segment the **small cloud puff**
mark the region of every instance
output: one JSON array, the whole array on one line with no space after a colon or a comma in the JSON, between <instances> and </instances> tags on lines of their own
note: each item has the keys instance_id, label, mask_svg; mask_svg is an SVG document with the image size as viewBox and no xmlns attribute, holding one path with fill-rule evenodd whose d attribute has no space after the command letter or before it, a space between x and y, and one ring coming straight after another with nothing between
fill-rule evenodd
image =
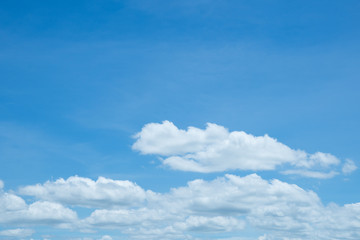
<instances>
[{"instance_id":1,"label":"small cloud puff","mask_svg":"<svg viewBox=\"0 0 360 240\"><path fill-rule=\"evenodd\" d=\"M342 168L342 172L347 175L351 173L357 169L357 167L355 163L353 163L355 162L349 159L346 159L346 161Z\"/></svg>"}]
</instances>

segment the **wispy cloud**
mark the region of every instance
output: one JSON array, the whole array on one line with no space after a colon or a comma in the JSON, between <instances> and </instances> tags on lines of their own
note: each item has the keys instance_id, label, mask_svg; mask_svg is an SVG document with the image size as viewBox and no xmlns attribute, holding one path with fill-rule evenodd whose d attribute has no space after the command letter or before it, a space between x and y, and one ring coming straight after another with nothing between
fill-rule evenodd
<instances>
[{"instance_id":1,"label":"wispy cloud","mask_svg":"<svg viewBox=\"0 0 360 240\"><path fill-rule=\"evenodd\" d=\"M22 238L32 236L35 231L31 229L17 228L15 229L9 229L0 231L0 236L11 237L15 237Z\"/></svg>"},{"instance_id":2,"label":"wispy cloud","mask_svg":"<svg viewBox=\"0 0 360 240\"><path fill-rule=\"evenodd\" d=\"M358 168L353 160L347 159L346 160L342 168L342 172L347 175L351 173L357 169Z\"/></svg>"},{"instance_id":3,"label":"wispy cloud","mask_svg":"<svg viewBox=\"0 0 360 240\"><path fill-rule=\"evenodd\" d=\"M321 179L328 179L333 177L339 174L339 173L335 171L325 172L312 171L301 169L297 169L299 170L289 170L283 171L280 173L287 175L297 175L305 177Z\"/></svg>"}]
</instances>

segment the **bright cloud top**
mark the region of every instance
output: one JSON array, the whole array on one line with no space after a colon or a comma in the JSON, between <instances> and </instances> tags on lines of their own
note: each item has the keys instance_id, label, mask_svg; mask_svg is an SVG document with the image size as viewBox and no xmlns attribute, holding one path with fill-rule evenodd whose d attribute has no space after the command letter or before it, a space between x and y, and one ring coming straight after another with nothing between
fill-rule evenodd
<instances>
[{"instance_id":1,"label":"bright cloud top","mask_svg":"<svg viewBox=\"0 0 360 240\"><path fill-rule=\"evenodd\" d=\"M179 129L171 122L165 121L161 123L150 123L145 125L140 132L135 135L136 141L133 145L133 149L139 151L143 154L156 154L164 157L163 164L167 165L176 170L199 172L215 172L238 169L241 170L274 170L278 166L287 164L298 169L287 173L293 173L311 177L326 178L336 175L336 172L322 173L312 170L317 169L327 169L331 166L339 165L341 161L334 156L328 153L317 152L313 154L306 153L305 151L292 149L284 144L267 135L261 136L254 136L241 131L236 131L230 132L225 128L216 124L208 123L205 129L201 129L194 127L190 127L186 130ZM344 171L354 168L348 164Z\"/></svg>"}]
</instances>

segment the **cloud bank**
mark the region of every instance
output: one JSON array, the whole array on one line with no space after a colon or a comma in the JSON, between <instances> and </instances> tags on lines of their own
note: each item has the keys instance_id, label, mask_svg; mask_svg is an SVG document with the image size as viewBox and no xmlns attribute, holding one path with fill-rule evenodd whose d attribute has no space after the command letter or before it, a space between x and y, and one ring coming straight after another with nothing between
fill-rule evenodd
<instances>
[{"instance_id":1,"label":"cloud bank","mask_svg":"<svg viewBox=\"0 0 360 240\"><path fill-rule=\"evenodd\" d=\"M7 228L0 230L0 236L13 239L20 239L33 236L38 227L45 226L81 233L87 233L87 236L79 239L113 239L105 231L115 231L127 239L167 239L196 240L201 239L246 240L240 237L254 230L257 234L249 239L267 240L314 239L355 240L360 239L360 203L351 203L340 206L334 203L325 205L315 192L275 179L267 180L254 173L246 176L227 174L212 180L196 179L183 186L174 188L161 193L145 189L133 182L100 177L96 180L77 176L21 187L16 191L4 191L4 184L0 179L0 226ZM332 154L319 152L311 154L301 150L295 150L266 135L258 137L242 132L230 132L224 127L209 123L205 129L190 127L186 130L179 129L170 122L166 121L160 124L152 123L146 125L135 137L133 148L144 154L155 154L163 157L163 163L174 169L199 172L214 172L234 169L245 170L271 170L280 168L283 174L293 174L315 178L330 178L341 173L348 175L357 169L355 163L348 159L343 163ZM90 235L98 231L103 233L94 237Z\"/></svg>"},{"instance_id":2,"label":"cloud bank","mask_svg":"<svg viewBox=\"0 0 360 240\"><path fill-rule=\"evenodd\" d=\"M24 187L19 189L18 193L34 197L36 201L30 204L16 194L2 191L0 195L0 224L16 227L46 225L54 227L87 232L97 230L115 229L125 235L130 239L194 239L200 234L206 237L214 237L220 239L241 234L248 229L256 229L261 233L266 233L266 239L352 239L360 239L360 203L347 204L340 206L333 203L325 206L315 192L303 189L294 184L290 184L276 179L266 180L254 173L243 177L229 174L210 181L199 179L188 182L185 186L171 189L163 194L143 189L139 186L129 181L123 181L101 178L96 181L75 176L66 180L62 179ZM105 184L106 191L113 189L114 193L122 197L121 204L113 200L115 196L108 194L104 194L95 187L98 184ZM90 214L79 219L76 212L77 207L86 207L92 210ZM29 230L4 230L3 234L10 234L22 236L33 232ZM76 192L86 193L77 202L68 194ZM141 196L139 201L133 205L128 203L139 197L139 191ZM104 204L99 204L95 199L101 199Z\"/></svg>"},{"instance_id":3,"label":"cloud bank","mask_svg":"<svg viewBox=\"0 0 360 240\"><path fill-rule=\"evenodd\" d=\"M338 158L328 153L318 152L310 154L302 150L295 150L267 135L261 136L254 136L241 131L236 131L230 132L225 128L216 124L208 123L205 129L190 127L186 130L179 129L171 122L165 121L161 123L150 123L145 125L140 132L135 135L136 142L131 147L143 154L154 154L162 157L162 163L176 170L199 172L219 172L229 170L273 170L281 166L286 166L291 169L284 174L296 174L308 177L319 178L327 178L332 177L339 173L335 171L321 172L317 170L326 171L331 167L338 166L341 162ZM343 172L350 172L355 168L348 164L343 168Z\"/></svg>"}]
</instances>

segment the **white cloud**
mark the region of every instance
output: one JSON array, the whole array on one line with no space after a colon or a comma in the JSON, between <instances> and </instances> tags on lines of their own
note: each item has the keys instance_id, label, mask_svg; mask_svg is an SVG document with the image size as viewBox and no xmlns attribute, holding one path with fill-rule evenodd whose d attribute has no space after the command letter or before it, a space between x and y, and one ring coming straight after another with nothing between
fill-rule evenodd
<instances>
[{"instance_id":1,"label":"white cloud","mask_svg":"<svg viewBox=\"0 0 360 240\"><path fill-rule=\"evenodd\" d=\"M199 232L228 232L232 231L241 230L245 227L245 222L236 218L232 217L227 217L219 216L215 217L193 216L189 216L184 222L177 223L176 222L175 227L184 231Z\"/></svg>"},{"instance_id":2,"label":"white cloud","mask_svg":"<svg viewBox=\"0 0 360 240\"><path fill-rule=\"evenodd\" d=\"M105 209L100 209L96 210L87 218L83 221L83 225L98 226L108 228L115 228L140 225L146 225L160 220L161 221L165 220L169 214L166 214L166 210L143 208L138 209L115 209L111 210Z\"/></svg>"},{"instance_id":3,"label":"white cloud","mask_svg":"<svg viewBox=\"0 0 360 240\"><path fill-rule=\"evenodd\" d=\"M150 123L145 125L140 132L135 135L136 141L133 145L133 149L139 151L143 154L156 154L164 157L163 164L167 165L174 169L186 171L203 172L213 172L224 171L233 169L246 170L273 170L278 166L287 164L305 169L316 168L326 168L332 165L338 165L341 161L329 153L318 152L314 154L309 154L301 150L295 150L267 135L257 137L242 131L236 131L230 132L223 127L215 124L208 123L206 129L202 129L190 127L186 130L179 129L172 123L167 120L162 123Z\"/></svg>"},{"instance_id":4,"label":"white cloud","mask_svg":"<svg viewBox=\"0 0 360 240\"><path fill-rule=\"evenodd\" d=\"M89 207L98 207L107 208L115 206L127 206L140 204L145 198L146 194L144 190L133 182L114 180L102 177L100 177L95 181L88 178L84 178L76 176L67 178L67 180L59 179L54 182L48 181L46 183L20 188L19 193L23 195L28 195L36 197L43 200L60 202L64 204Z\"/></svg>"},{"instance_id":5,"label":"white cloud","mask_svg":"<svg viewBox=\"0 0 360 240\"><path fill-rule=\"evenodd\" d=\"M21 225L34 225L38 224L53 225L60 225L64 223L68 223L77 220L77 213L57 203L42 201L35 202L29 205L20 197L14 194L5 192L0 192L0 223L6 224Z\"/></svg>"},{"instance_id":6,"label":"white cloud","mask_svg":"<svg viewBox=\"0 0 360 240\"><path fill-rule=\"evenodd\" d=\"M122 209L100 209L96 210L88 217L81 221L81 227L94 229L99 228L121 229L122 231L138 238L142 235L151 239L155 239L162 238L166 235L169 239L173 237L183 239L188 235L194 233L235 232L244 229L246 220L258 208L266 208L270 206L280 208L284 205L290 204L293 206L316 206L321 205L320 201L316 194L310 191L306 191L295 185L292 185L276 180L269 182L254 174L244 177L240 177L233 175L227 175L223 178L218 178L212 181L196 180L189 182L187 186L173 189L169 192L164 194L154 193L147 195L147 200L142 207L138 208Z\"/></svg>"},{"instance_id":7,"label":"white cloud","mask_svg":"<svg viewBox=\"0 0 360 240\"><path fill-rule=\"evenodd\" d=\"M354 163L355 162L349 159L346 159L346 161L344 165L343 164L342 172L345 174L349 174L356 170L357 168L356 164Z\"/></svg>"},{"instance_id":8,"label":"white cloud","mask_svg":"<svg viewBox=\"0 0 360 240\"><path fill-rule=\"evenodd\" d=\"M4 184L2 180L0 180L0 190L4 188Z\"/></svg>"},{"instance_id":9,"label":"white cloud","mask_svg":"<svg viewBox=\"0 0 360 240\"><path fill-rule=\"evenodd\" d=\"M112 237L108 235L106 235L102 236L103 237L99 240L112 240Z\"/></svg>"},{"instance_id":10,"label":"white cloud","mask_svg":"<svg viewBox=\"0 0 360 240\"><path fill-rule=\"evenodd\" d=\"M0 223L14 224L27 225L34 225L38 224L45 225L60 225L64 223L68 223L73 222L77 220L77 216L76 212L61 205L57 203L39 201L41 202L36 202L24 207L24 208L13 211L2 211L0 218Z\"/></svg>"},{"instance_id":11,"label":"white cloud","mask_svg":"<svg viewBox=\"0 0 360 240\"><path fill-rule=\"evenodd\" d=\"M300 169L301 170L289 170L283 171L280 173L287 175L298 175L311 178L326 179L328 179L338 175L338 172L332 171L323 173L325 172L312 171Z\"/></svg>"},{"instance_id":12,"label":"white cloud","mask_svg":"<svg viewBox=\"0 0 360 240\"><path fill-rule=\"evenodd\" d=\"M28 229L18 228L16 229L12 229L4 230L0 231L0 236L11 237L20 237L18 238L28 237L35 233L35 231L31 229Z\"/></svg>"},{"instance_id":13,"label":"white cloud","mask_svg":"<svg viewBox=\"0 0 360 240\"><path fill-rule=\"evenodd\" d=\"M350 207L358 209L358 205L351 205L343 207L323 206L319 198L314 192L305 190L295 185L276 180L267 181L255 174L242 177L227 174L224 178L218 178L212 181L196 180L189 182L187 186L172 189L170 192L162 194L153 194L148 196L147 204L140 208L132 209L122 209L96 210L87 218L82 221L83 227L96 228L115 228L119 229L135 238L160 239L183 239L194 234L221 233L230 232L234 233L243 229L248 225L261 230L269 232L266 239L287 239L306 239L316 234L317 239L329 239L330 235L336 236L332 239L357 239L345 236L358 236L357 227L360 223L360 218L354 218L354 211L349 211ZM331 219L341 219L344 224L338 224ZM348 222L353 222L351 226Z\"/></svg>"},{"instance_id":14,"label":"white cloud","mask_svg":"<svg viewBox=\"0 0 360 240\"><path fill-rule=\"evenodd\" d=\"M4 192L0 192L0 213L4 213L10 211L14 212L17 211L25 209L27 206L27 205L23 199L13 194ZM1 220L1 216L0 214L0 218Z\"/></svg>"},{"instance_id":15,"label":"white cloud","mask_svg":"<svg viewBox=\"0 0 360 240\"><path fill-rule=\"evenodd\" d=\"M194 239L198 236L222 239L235 236L239 231L245 231L249 228L266 234L264 239L323 239L354 240L360 238L360 203L349 204L342 206L332 204L324 206L317 195L312 191L305 190L294 184L289 184L276 179L266 180L255 174L242 177L230 174L209 181L199 179L188 182L186 186L174 188L165 193L146 192L144 200L134 205L123 205L116 207L95 209L89 216L79 219L74 211L58 203L46 201L38 201L28 205L23 199L11 193L2 192L0 196L0 224L11 224L15 226L47 224L56 227L69 227L90 233L88 230L109 229L115 229L126 235L130 239ZM79 185L75 184L79 192L91 192L87 184ZM105 194L102 199L106 202L111 202L112 196ZM118 189L117 184L106 185L108 192L111 188ZM63 190L57 193L67 195ZM97 194L96 188L91 188ZM110 178L105 182L112 182ZM56 199L63 199L60 195ZM53 182L47 182L52 186ZM54 191L59 189L55 186Z\"/></svg>"}]
</instances>

